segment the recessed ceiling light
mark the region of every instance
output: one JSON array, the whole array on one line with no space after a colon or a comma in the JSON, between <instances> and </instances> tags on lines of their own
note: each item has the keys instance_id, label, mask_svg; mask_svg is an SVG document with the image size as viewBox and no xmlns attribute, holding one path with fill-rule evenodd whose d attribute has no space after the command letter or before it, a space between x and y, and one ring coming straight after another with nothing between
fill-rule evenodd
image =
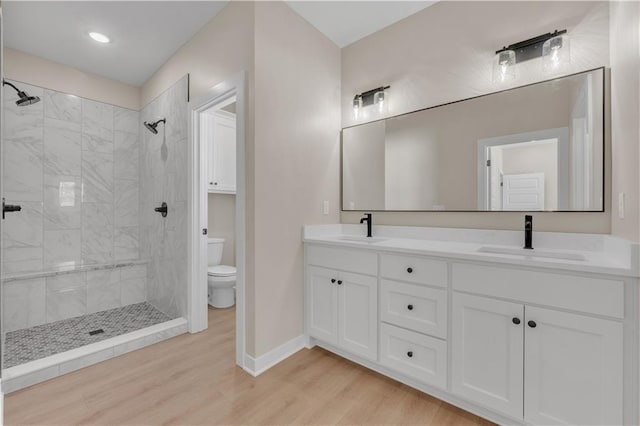
<instances>
[{"instance_id":1,"label":"recessed ceiling light","mask_svg":"<svg viewBox=\"0 0 640 426\"><path fill-rule=\"evenodd\" d=\"M109 43L110 41L109 37L101 33L95 32L89 32L89 36L94 40L100 43Z\"/></svg>"}]
</instances>

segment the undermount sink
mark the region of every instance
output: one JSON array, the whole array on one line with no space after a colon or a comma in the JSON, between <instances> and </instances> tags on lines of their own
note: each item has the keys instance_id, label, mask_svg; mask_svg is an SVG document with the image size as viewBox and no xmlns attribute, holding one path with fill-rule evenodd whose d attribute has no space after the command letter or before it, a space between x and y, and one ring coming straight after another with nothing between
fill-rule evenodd
<instances>
[{"instance_id":1,"label":"undermount sink","mask_svg":"<svg viewBox=\"0 0 640 426\"><path fill-rule=\"evenodd\" d=\"M356 236L341 236L337 238L340 240L354 242L368 243L371 244L385 241L387 239L383 238L376 237Z\"/></svg>"},{"instance_id":2,"label":"undermount sink","mask_svg":"<svg viewBox=\"0 0 640 426\"><path fill-rule=\"evenodd\" d=\"M478 252L487 253L514 255L529 257L548 258L568 260L579 261L585 261L585 257L581 254L560 252L546 250L503 247L483 246L478 249Z\"/></svg>"}]
</instances>

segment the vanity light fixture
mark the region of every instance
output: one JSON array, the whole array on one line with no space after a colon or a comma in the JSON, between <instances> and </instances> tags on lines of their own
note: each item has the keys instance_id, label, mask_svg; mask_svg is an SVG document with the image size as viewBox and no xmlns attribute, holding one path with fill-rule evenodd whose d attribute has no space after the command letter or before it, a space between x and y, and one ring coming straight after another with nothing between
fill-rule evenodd
<instances>
[{"instance_id":1,"label":"vanity light fixture","mask_svg":"<svg viewBox=\"0 0 640 426\"><path fill-rule=\"evenodd\" d=\"M569 49L569 39L567 35L567 29L556 30L552 33L548 33L526 40L506 46L496 52L494 60L493 71L493 82L500 83L515 78L516 74L515 69L516 64L536 58L542 57L543 71L548 72L553 72L559 70L561 66L569 62L570 58Z\"/></svg>"},{"instance_id":2,"label":"vanity light fixture","mask_svg":"<svg viewBox=\"0 0 640 426\"><path fill-rule=\"evenodd\" d=\"M107 36L101 33L97 32L89 32L89 36L95 41L103 44L110 43L110 38Z\"/></svg>"},{"instance_id":3,"label":"vanity light fixture","mask_svg":"<svg viewBox=\"0 0 640 426\"><path fill-rule=\"evenodd\" d=\"M366 107L375 106L376 113L380 116L382 116L388 113L389 103L389 95L388 90L391 86L382 86L377 88L355 95L353 101L354 118L357 119L362 118L364 109Z\"/></svg>"}]
</instances>

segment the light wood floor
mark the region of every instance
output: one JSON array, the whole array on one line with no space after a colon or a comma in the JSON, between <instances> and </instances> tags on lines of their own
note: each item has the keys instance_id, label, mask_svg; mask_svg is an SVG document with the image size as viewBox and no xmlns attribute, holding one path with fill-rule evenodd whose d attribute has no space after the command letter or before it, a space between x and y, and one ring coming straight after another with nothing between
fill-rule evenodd
<instances>
[{"instance_id":1,"label":"light wood floor","mask_svg":"<svg viewBox=\"0 0 640 426\"><path fill-rule=\"evenodd\" d=\"M5 424L60 425L85 424L137 425L174 424L380 424L461 425L489 425L489 422L350 362L321 349L303 350L256 378L234 365L234 310L209 310L209 330L193 335L182 335L152 346L66 375L8 395L5 400Z\"/></svg>"}]
</instances>

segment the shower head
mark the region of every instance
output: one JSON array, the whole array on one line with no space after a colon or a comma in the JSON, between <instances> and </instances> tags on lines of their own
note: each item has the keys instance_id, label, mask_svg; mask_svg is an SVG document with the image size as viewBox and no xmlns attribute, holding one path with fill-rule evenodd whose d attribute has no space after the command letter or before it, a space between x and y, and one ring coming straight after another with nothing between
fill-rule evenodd
<instances>
[{"instance_id":1,"label":"shower head","mask_svg":"<svg viewBox=\"0 0 640 426\"><path fill-rule=\"evenodd\" d=\"M3 85L7 85L13 88L18 94L19 98L16 102L16 105L20 107L34 104L40 101L40 98L36 96L29 96L26 92L19 90L16 86L9 82L3 79Z\"/></svg>"},{"instance_id":2,"label":"shower head","mask_svg":"<svg viewBox=\"0 0 640 426\"><path fill-rule=\"evenodd\" d=\"M145 121L144 124L147 129L154 134L158 134L157 126L162 122L162 123L166 123L166 119L164 118L152 123Z\"/></svg>"}]
</instances>

